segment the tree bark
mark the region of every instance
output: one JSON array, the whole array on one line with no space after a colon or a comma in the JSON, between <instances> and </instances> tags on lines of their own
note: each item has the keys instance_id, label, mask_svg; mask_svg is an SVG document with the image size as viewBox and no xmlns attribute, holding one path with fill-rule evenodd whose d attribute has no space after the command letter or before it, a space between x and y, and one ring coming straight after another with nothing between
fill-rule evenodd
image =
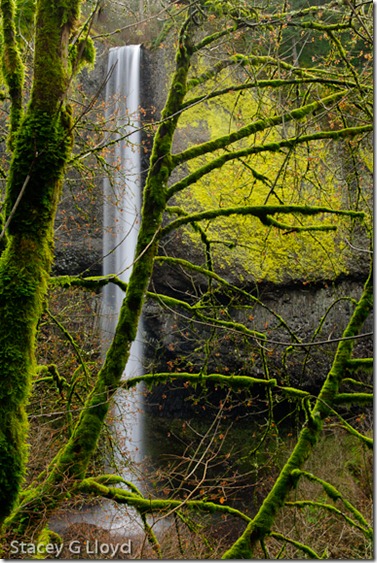
<instances>
[{"instance_id":1,"label":"tree bark","mask_svg":"<svg viewBox=\"0 0 377 563\"><path fill-rule=\"evenodd\" d=\"M72 144L70 111L64 100L70 80L67 52L70 35L76 24L79 13L79 1L53 2L39 0L37 6L36 37L33 87L30 102L24 117L15 133L14 151L7 182L5 207L8 220L7 244L0 259L0 316L2 320L0 328L0 479L2 485L0 492L0 522L10 513L18 496L23 479L27 450L26 444L27 428L26 406L35 369L35 358L34 354L37 325L43 308L53 256L52 250L54 221L61 189L64 169ZM9 28L13 24L9 20L13 12L3 10L3 18ZM10 75L17 74L18 58L14 57L14 68L9 70ZM19 116L19 100L17 96L17 112Z\"/></svg>"}]
</instances>

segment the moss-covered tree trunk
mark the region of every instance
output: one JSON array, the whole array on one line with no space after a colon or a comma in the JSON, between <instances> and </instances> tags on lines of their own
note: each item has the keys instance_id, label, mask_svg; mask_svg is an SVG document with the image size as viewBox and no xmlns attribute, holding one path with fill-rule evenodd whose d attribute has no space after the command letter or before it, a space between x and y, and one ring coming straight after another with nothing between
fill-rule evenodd
<instances>
[{"instance_id":1,"label":"moss-covered tree trunk","mask_svg":"<svg viewBox=\"0 0 377 563\"><path fill-rule=\"evenodd\" d=\"M53 255L52 250L54 220L61 189L64 167L71 148L71 119L65 100L70 78L68 59L69 39L79 16L79 0L59 1L38 0L37 7L36 37L33 84L30 101L24 116L12 132L14 149L6 189L6 199L7 243L0 260L0 483L0 518L4 519L11 511L17 498L23 478L26 458L26 447L27 423L25 409L35 367L34 349L37 326L43 307ZM6 77L12 100L15 95L17 99L16 116L20 116L19 96L22 81L17 82L17 97L15 93L15 77L21 77L22 69L12 28L13 2L2 2L5 46L12 58L7 57L8 67Z\"/></svg>"},{"instance_id":2,"label":"moss-covered tree trunk","mask_svg":"<svg viewBox=\"0 0 377 563\"><path fill-rule=\"evenodd\" d=\"M6 522L5 531L12 528L12 537L27 537L29 531L35 535L36 530L42 530L50 513L66 495L68 490L80 485L96 447L106 415L110 406L110 399L119 386L129 355L131 345L135 338L143 303L151 278L158 242L158 237L166 204L167 183L172 169L171 158L172 141L178 118L181 105L186 91L185 86L191 58L189 28L191 24L190 18L182 28L180 48L177 57L177 66L169 96L165 107L163 121L156 133L149 174L145 184L141 224L137 243L135 261L119 316L114 338L107 353L106 358L70 438L56 456L45 479L27 491L22 503Z\"/></svg>"}]
</instances>

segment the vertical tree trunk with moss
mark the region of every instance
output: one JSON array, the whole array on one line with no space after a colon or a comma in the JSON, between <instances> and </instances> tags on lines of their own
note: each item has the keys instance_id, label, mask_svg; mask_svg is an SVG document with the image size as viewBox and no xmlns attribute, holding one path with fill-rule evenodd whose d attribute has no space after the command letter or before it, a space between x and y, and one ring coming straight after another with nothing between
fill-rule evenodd
<instances>
[{"instance_id":1,"label":"vertical tree trunk with moss","mask_svg":"<svg viewBox=\"0 0 377 563\"><path fill-rule=\"evenodd\" d=\"M69 39L76 24L79 13L79 0L51 2L47 0L40 0L37 4L36 40L33 85L30 101L23 119L18 123L20 112L19 99L22 69L10 18L14 15L14 3L7 1L2 3L5 51L13 55L6 58L8 66L6 74L11 100L16 96L17 105L15 109L17 120L13 119L14 150L6 190L7 243L0 260L0 380L0 481L2 485L0 492L0 519L9 514L17 498L23 478L26 456L27 423L25 409L35 368L34 348L37 326L43 307L53 255L52 250L54 220L61 189L64 167L72 146L70 113L65 98L70 79L68 60ZM15 77L19 77L15 96Z\"/></svg>"}]
</instances>

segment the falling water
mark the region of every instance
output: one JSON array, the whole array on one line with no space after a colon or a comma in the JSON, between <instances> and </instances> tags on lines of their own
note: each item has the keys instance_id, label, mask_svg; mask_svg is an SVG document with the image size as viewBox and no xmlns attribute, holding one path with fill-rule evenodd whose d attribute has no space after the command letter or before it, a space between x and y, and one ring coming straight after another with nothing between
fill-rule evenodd
<instances>
[{"instance_id":1,"label":"falling water","mask_svg":"<svg viewBox=\"0 0 377 563\"><path fill-rule=\"evenodd\" d=\"M113 140L118 140L114 147L111 163L113 170L112 180L106 179L104 186L104 251L103 274L114 274L127 283L131 274L140 221L141 196L140 173L140 143L139 102L140 46L133 45L111 49L109 54L108 71L109 77L106 93L107 115L108 121L116 130ZM116 422L114 426L115 437L114 442L119 450L120 455L118 462L125 461L125 466L138 462L141 458L141 444L142 432L140 411L141 396L137 393L126 392L117 396L114 415ZM103 295L103 336L105 349L112 339L124 294L122 290L112 283L105 288ZM141 327L131 348L130 357L125 370L125 377L133 377L142 373L141 359L142 355ZM123 467L124 477L131 477L126 467Z\"/></svg>"},{"instance_id":2,"label":"falling water","mask_svg":"<svg viewBox=\"0 0 377 563\"><path fill-rule=\"evenodd\" d=\"M111 143L107 163L111 169L110 178L104 180L104 246L103 275L115 274L124 282L128 281L131 273L139 228L141 203L139 96L140 55L140 45L112 48L109 53L108 66L108 79L106 89L106 116L107 128L114 132L108 140L117 142ZM142 458L141 442L142 438L142 395L137 389L125 392L121 390L116 394L110 418L112 450L112 464L106 471L114 472L142 488L137 475L137 468ZM127 536L138 534L141 530L140 519L134 510L116 506L109 501L103 501L100 506L83 508L80 512L76 511L64 520L58 517L50 522L59 533L66 524L80 523L93 524ZM122 290L113 284L109 284L103 291L101 325L104 356L113 336L124 294ZM130 352L130 357L125 370L124 379L142 374L142 330L140 326Z\"/></svg>"}]
</instances>

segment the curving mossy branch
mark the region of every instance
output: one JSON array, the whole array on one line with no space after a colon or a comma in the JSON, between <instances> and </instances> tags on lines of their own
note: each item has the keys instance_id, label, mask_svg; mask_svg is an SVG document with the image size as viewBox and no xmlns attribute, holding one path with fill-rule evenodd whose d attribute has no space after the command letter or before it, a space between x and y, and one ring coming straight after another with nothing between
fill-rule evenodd
<instances>
[{"instance_id":1,"label":"curving mossy branch","mask_svg":"<svg viewBox=\"0 0 377 563\"><path fill-rule=\"evenodd\" d=\"M307 471L297 469L292 472L292 476L296 479L303 477L307 478L307 479L320 485L331 500L335 502L341 501L353 516L369 539L373 539L373 530L359 510L349 501L341 493L335 486ZM293 503L285 503L289 505Z\"/></svg>"},{"instance_id":2,"label":"curving mossy branch","mask_svg":"<svg viewBox=\"0 0 377 563\"><path fill-rule=\"evenodd\" d=\"M208 80L215 77L223 70L230 66L239 63L235 57L231 57L233 58L221 60L216 63L210 68L206 71L200 75L195 77L188 80L187 85L187 90L194 88L199 85L204 83Z\"/></svg>"},{"instance_id":3,"label":"curving mossy branch","mask_svg":"<svg viewBox=\"0 0 377 563\"><path fill-rule=\"evenodd\" d=\"M197 157L202 156L227 147L236 142L249 137L257 133L281 124L286 124L294 120L300 120L316 111L335 104L347 96L348 90L342 90L301 107L276 116L258 120L239 129L231 133L218 138L192 147L172 156L172 162L175 167Z\"/></svg>"},{"instance_id":4,"label":"curving mossy branch","mask_svg":"<svg viewBox=\"0 0 377 563\"><path fill-rule=\"evenodd\" d=\"M371 124L362 126L352 127L336 130L322 131L290 138L275 142L252 146L247 148L228 152L212 160L186 176L169 187L167 194L168 199L188 186L193 184L212 171L220 168L228 162L244 157L265 152L278 152L285 148L290 148L313 141L322 140L334 140L361 135L371 132L373 128Z\"/></svg>"},{"instance_id":5,"label":"curving mossy branch","mask_svg":"<svg viewBox=\"0 0 377 563\"><path fill-rule=\"evenodd\" d=\"M309 546L280 533L276 532L270 532L270 536L282 542L291 544L292 545L301 551L312 559L322 559L322 557L313 549Z\"/></svg>"},{"instance_id":6,"label":"curving mossy branch","mask_svg":"<svg viewBox=\"0 0 377 563\"><path fill-rule=\"evenodd\" d=\"M120 504L124 504L134 507L140 514L144 515L159 512L165 513L174 510L186 508L213 514L216 513L229 514L238 518L246 522L250 522L250 518L245 514L239 510L229 506L204 500L186 500L164 499L156 499L146 498L138 493L130 492L123 489L112 487L99 482L94 478L87 478L76 484L76 490L80 492L93 493L104 498L110 499Z\"/></svg>"},{"instance_id":7,"label":"curving mossy branch","mask_svg":"<svg viewBox=\"0 0 377 563\"><path fill-rule=\"evenodd\" d=\"M371 405L373 401L373 394L363 393L338 393L334 398L333 403L336 405L352 404L360 406L367 404ZM327 405L326 406L330 415L334 415L340 422L342 427L349 433L354 436L370 449L373 449L374 441L372 438L363 434L357 430L350 424L334 409Z\"/></svg>"},{"instance_id":8,"label":"curving mossy branch","mask_svg":"<svg viewBox=\"0 0 377 563\"><path fill-rule=\"evenodd\" d=\"M321 214L332 214L362 219L365 213L348 210L337 210L326 207L312 206L288 205L263 205L261 206L248 206L225 208L219 208L191 214L172 221L160 230L160 237L164 236L173 230L183 225L208 219L214 219L220 217L235 215L250 216L256 217L264 224L269 226L272 225L281 229L286 230L294 231L298 230L302 231L309 230L335 230L335 226L325 226L320 225L314 226L303 226L287 225L273 219L271 216L278 214L299 214L305 216L313 216Z\"/></svg>"}]
</instances>

